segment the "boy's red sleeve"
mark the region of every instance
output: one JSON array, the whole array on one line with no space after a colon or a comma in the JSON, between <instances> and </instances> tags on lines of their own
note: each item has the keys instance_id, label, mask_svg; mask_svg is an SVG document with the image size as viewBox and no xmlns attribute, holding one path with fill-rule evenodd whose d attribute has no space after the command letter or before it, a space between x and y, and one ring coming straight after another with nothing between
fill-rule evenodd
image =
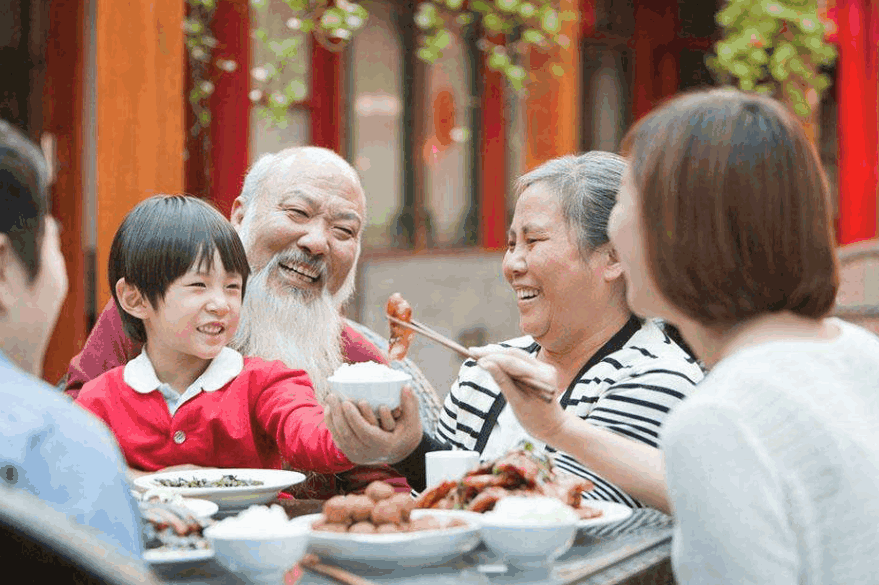
<instances>
[{"instance_id":1,"label":"boy's red sleeve","mask_svg":"<svg viewBox=\"0 0 879 585\"><path fill-rule=\"evenodd\" d=\"M267 370L250 372L249 389L252 411L261 428L275 440L282 457L293 469L329 473L336 473L349 470L354 466L335 444L325 423L323 407L316 400L310 379L304 371L287 369L279 362L273 362Z\"/></svg>"}]
</instances>

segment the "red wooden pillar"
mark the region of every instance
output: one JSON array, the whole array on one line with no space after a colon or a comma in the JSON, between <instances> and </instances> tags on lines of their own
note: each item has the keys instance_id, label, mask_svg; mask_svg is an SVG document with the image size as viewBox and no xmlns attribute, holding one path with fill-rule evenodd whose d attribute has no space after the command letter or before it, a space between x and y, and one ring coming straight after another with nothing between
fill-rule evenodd
<instances>
[{"instance_id":1,"label":"red wooden pillar","mask_svg":"<svg viewBox=\"0 0 879 585\"><path fill-rule=\"evenodd\" d=\"M650 34L643 23L638 22L634 42L634 69L633 74L634 78L632 112L633 120L637 120L650 111L653 103L653 46Z\"/></svg>"},{"instance_id":2,"label":"red wooden pillar","mask_svg":"<svg viewBox=\"0 0 879 585\"><path fill-rule=\"evenodd\" d=\"M342 142L342 73L341 60L339 54L327 50L312 38L311 83L311 145L328 148L344 156L341 150Z\"/></svg>"},{"instance_id":3,"label":"red wooden pillar","mask_svg":"<svg viewBox=\"0 0 879 585\"><path fill-rule=\"evenodd\" d=\"M68 293L61 310L55 330L47 350L43 373L45 379L54 385L66 371L69 360L77 353L84 343L87 334L86 311L86 264L83 246L83 210L84 200L82 179L83 173L83 109L84 49L85 12L84 4L78 0L57 0L51 3L49 10L49 32L46 53L46 76L43 99L43 131L53 134L56 140L56 180L52 190L52 203L51 212L61 225L61 246L69 281Z\"/></svg>"},{"instance_id":4,"label":"red wooden pillar","mask_svg":"<svg viewBox=\"0 0 879 585\"><path fill-rule=\"evenodd\" d=\"M231 72L221 72L216 77L215 89L209 100L213 122L210 127L211 147L210 159L212 180L211 199L228 218L233 200L239 195L249 161L250 102L249 97L250 31L249 0L226 0L218 3L214 16L213 32L218 42L215 58L237 62L237 68Z\"/></svg>"},{"instance_id":5,"label":"red wooden pillar","mask_svg":"<svg viewBox=\"0 0 879 585\"><path fill-rule=\"evenodd\" d=\"M877 211L875 169L876 100L876 78L869 79L868 43L870 26L867 0L841 0L839 6L839 53L837 86L838 90L839 134L839 209L837 236L841 245L875 237Z\"/></svg>"},{"instance_id":6,"label":"red wooden pillar","mask_svg":"<svg viewBox=\"0 0 879 585\"><path fill-rule=\"evenodd\" d=\"M869 144L872 148L868 162L872 162L872 180L873 200L876 201L879 196L879 5L875 2L868 2L869 17L870 21L868 40L868 69L866 78L869 93L868 108L873 115L872 122L868 127L869 135ZM876 230L874 225L874 234Z\"/></svg>"},{"instance_id":7,"label":"red wooden pillar","mask_svg":"<svg viewBox=\"0 0 879 585\"><path fill-rule=\"evenodd\" d=\"M481 136L481 161L482 171L481 200L481 246L486 249L502 249L506 242L506 206L505 202L506 180L506 122L504 112L504 81L502 73L489 69L487 62L488 58L483 56L480 63L483 86L481 98L482 131Z\"/></svg>"}]
</instances>

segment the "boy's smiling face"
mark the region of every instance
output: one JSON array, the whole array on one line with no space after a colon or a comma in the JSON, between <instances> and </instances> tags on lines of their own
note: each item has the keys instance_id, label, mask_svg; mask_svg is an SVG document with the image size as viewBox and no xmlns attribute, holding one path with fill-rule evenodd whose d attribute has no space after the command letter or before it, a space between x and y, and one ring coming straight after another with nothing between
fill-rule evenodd
<instances>
[{"instance_id":1,"label":"boy's smiling face","mask_svg":"<svg viewBox=\"0 0 879 585\"><path fill-rule=\"evenodd\" d=\"M223 265L218 252L214 252L212 268L208 271L197 263L185 274L171 283L163 298L159 300L156 307L146 304L143 320L147 335L148 352L152 361L163 361L169 364L188 362L193 358L207 362L217 356L232 338L238 326L242 299L242 278L240 274L227 272Z\"/></svg>"}]
</instances>

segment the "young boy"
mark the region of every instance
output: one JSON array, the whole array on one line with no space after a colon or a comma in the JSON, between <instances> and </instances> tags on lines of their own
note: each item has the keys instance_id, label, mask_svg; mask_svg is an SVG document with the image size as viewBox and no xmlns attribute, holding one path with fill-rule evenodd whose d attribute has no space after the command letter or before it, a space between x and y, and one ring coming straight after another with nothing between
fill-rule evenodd
<instances>
[{"instance_id":1,"label":"young boy","mask_svg":"<svg viewBox=\"0 0 879 585\"><path fill-rule=\"evenodd\" d=\"M5 122L0 121L0 228L0 485L30 493L81 524L95 529L112 548L129 557L139 557L143 549L140 518L126 481L119 451L107 429L97 420L72 404L39 378L47 345L67 289L67 278L56 223L49 215L46 198L48 171L40 151L19 132Z\"/></svg>"},{"instance_id":2,"label":"young boy","mask_svg":"<svg viewBox=\"0 0 879 585\"><path fill-rule=\"evenodd\" d=\"M152 471L183 464L225 468L291 468L306 472L335 473L353 468L353 463L334 444L306 372L289 369L280 362L244 357L226 346L236 330L249 267L241 241L229 222L207 203L185 196L155 196L139 204L126 217L115 236L110 252L108 280L127 335L144 344L143 352L127 364L110 371L84 385L76 401L104 420L114 433L131 468Z\"/></svg>"}]
</instances>

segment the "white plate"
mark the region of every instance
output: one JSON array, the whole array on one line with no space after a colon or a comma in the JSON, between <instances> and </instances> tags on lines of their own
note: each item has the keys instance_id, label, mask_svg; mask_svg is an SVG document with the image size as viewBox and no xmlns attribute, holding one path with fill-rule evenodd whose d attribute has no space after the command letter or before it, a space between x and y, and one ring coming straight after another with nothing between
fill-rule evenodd
<instances>
[{"instance_id":1,"label":"white plate","mask_svg":"<svg viewBox=\"0 0 879 585\"><path fill-rule=\"evenodd\" d=\"M199 469L193 470L162 472L139 477L134 482L136 487L143 490L159 489L185 497L208 500L217 504L221 510L240 509L250 505L267 503L273 501L280 490L302 482L306 479L303 474L291 471L259 469ZM162 486L157 480L183 479L187 480L202 479L210 481L219 479L225 475L235 475L238 479L260 481L264 484L257 486L189 488L178 488Z\"/></svg>"},{"instance_id":2,"label":"white plate","mask_svg":"<svg viewBox=\"0 0 879 585\"><path fill-rule=\"evenodd\" d=\"M448 561L475 548L480 543L479 528L472 512L424 509L412 511L412 517L417 518L424 515L449 518L456 517L466 520L469 525L441 530L432 530L394 534L352 534L317 531L311 529L312 523L322 518L322 514L313 514L296 518L290 522L303 523L309 528L309 550L315 554L343 561L353 561L376 567L415 567Z\"/></svg>"},{"instance_id":3,"label":"white plate","mask_svg":"<svg viewBox=\"0 0 879 585\"><path fill-rule=\"evenodd\" d=\"M170 498L160 498L159 502L164 503L178 503L189 511L195 518L209 518L218 512L219 507L216 503L208 500L191 498L184 498L180 497L176 502ZM143 496L148 495L132 492L134 497L141 507L148 507L151 501L144 501ZM167 496L175 496L168 491ZM152 491L153 495L157 494L157 491Z\"/></svg>"},{"instance_id":4,"label":"white plate","mask_svg":"<svg viewBox=\"0 0 879 585\"><path fill-rule=\"evenodd\" d=\"M143 553L143 558L145 562L156 565L161 564L173 564L199 562L214 558L214 553L213 549L182 550L148 550Z\"/></svg>"},{"instance_id":5,"label":"white plate","mask_svg":"<svg viewBox=\"0 0 879 585\"><path fill-rule=\"evenodd\" d=\"M624 520L630 516L633 512L632 508L619 503L595 500L583 500L581 505L600 510L604 513L596 518L579 520L578 525L580 529L609 524L618 522Z\"/></svg>"}]
</instances>

